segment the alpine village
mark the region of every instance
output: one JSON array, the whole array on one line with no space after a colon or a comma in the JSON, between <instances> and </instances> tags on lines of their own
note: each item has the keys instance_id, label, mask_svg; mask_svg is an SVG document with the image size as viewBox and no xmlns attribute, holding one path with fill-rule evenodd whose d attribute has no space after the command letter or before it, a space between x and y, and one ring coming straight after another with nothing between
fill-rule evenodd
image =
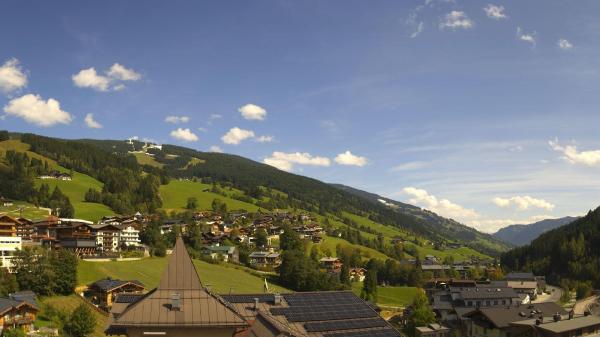
<instances>
[{"instance_id":1,"label":"alpine village","mask_svg":"<svg viewBox=\"0 0 600 337\"><path fill-rule=\"evenodd\" d=\"M2 211L0 215L1 282L0 317L2 336L274 336L375 337L402 336L594 336L600 333L600 316L595 314L598 297L593 290L598 285L597 254L593 244L598 236L600 209L548 233L519 248L424 209L340 185L330 185L233 155L195 151L187 148L136 141L67 140L3 131L0 136Z\"/></svg>"},{"instance_id":2,"label":"alpine village","mask_svg":"<svg viewBox=\"0 0 600 337\"><path fill-rule=\"evenodd\" d=\"M600 1L520 0L52 0L2 0L0 12L0 337L600 337L600 132Z\"/></svg>"}]
</instances>

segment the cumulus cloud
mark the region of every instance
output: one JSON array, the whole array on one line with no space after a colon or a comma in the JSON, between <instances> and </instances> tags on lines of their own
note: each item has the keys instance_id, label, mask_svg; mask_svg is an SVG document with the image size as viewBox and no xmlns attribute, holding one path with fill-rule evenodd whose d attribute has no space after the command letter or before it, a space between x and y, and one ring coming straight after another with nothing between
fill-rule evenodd
<instances>
[{"instance_id":1,"label":"cumulus cloud","mask_svg":"<svg viewBox=\"0 0 600 337\"><path fill-rule=\"evenodd\" d=\"M521 27L517 27L517 39L531 44L531 45L533 49L536 45L536 32L528 33L524 32L522 28Z\"/></svg>"},{"instance_id":2,"label":"cumulus cloud","mask_svg":"<svg viewBox=\"0 0 600 337\"><path fill-rule=\"evenodd\" d=\"M254 138L255 135L253 131L249 130L242 129L237 127L234 127L229 130L225 135L221 137L222 140L225 144L236 145L240 144L243 141L249 138Z\"/></svg>"},{"instance_id":3,"label":"cumulus cloud","mask_svg":"<svg viewBox=\"0 0 600 337\"><path fill-rule=\"evenodd\" d=\"M288 171L292 171L295 164L299 165L320 166L330 166L331 162L329 158L316 156L313 156L309 153L302 153L298 152L292 153L287 153L275 151L270 157L264 159L264 163L275 167L281 170Z\"/></svg>"},{"instance_id":4,"label":"cumulus cloud","mask_svg":"<svg viewBox=\"0 0 600 337\"><path fill-rule=\"evenodd\" d=\"M492 199L492 202L499 207L503 208L514 207L519 210L527 210L531 208L536 208L543 209L551 211L555 208L555 205L543 199L534 198L526 195L527 196L515 196L507 198L496 197Z\"/></svg>"},{"instance_id":5,"label":"cumulus cloud","mask_svg":"<svg viewBox=\"0 0 600 337\"><path fill-rule=\"evenodd\" d=\"M82 88L90 88L99 91L105 92L110 90L117 91L123 90L126 86L121 82L128 81L136 81L141 79L141 75L133 70L124 67L116 62L109 70L105 71L104 75L98 73L94 67L84 69L71 77L75 86Z\"/></svg>"},{"instance_id":6,"label":"cumulus cloud","mask_svg":"<svg viewBox=\"0 0 600 337\"><path fill-rule=\"evenodd\" d=\"M141 79L141 75L132 69L128 69L118 63L114 63L108 71L107 75L111 78L123 81L136 81Z\"/></svg>"},{"instance_id":7,"label":"cumulus cloud","mask_svg":"<svg viewBox=\"0 0 600 337\"><path fill-rule=\"evenodd\" d=\"M345 151L345 152L339 154L334 158L335 162L341 165L358 166L362 167L363 166L367 164L367 159L366 157L358 156L353 154L349 151Z\"/></svg>"},{"instance_id":8,"label":"cumulus cloud","mask_svg":"<svg viewBox=\"0 0 600 337\"><path fill-rule=\"evenodd\" d=\"M0 89L3 93L8 95L14 92L27 86L28 80L27 76L25 72L20 65L18 60L15 58L11 58L4 63L0 68Z\"/></svg>"},{"instance_id":9,"label":"cumulus cloud","mask_svg":"<svg viewBox=\"0 0 600 337\"><path fill-rule=\"evenodd\" d=\"M504 11L504 6L489 4L483 8L484 12L486 13L487 17L497 20L507 19L507 16Z\"/></svg>"},{"instance_id":10,"label":"cumulus cloud","mask_svg":"<svg viewBox=\"0 0 600 337\"><path fill-rule=\"evenodd\" d=\"M562 38L558 40L557 45L561 50L569 50L573 48L573 46L571 42L566 39Z\"/></svg>"},{"instance_id":11,"label":"cumulus cloud","mask_svg":"<svg viewBox=\"0 0 600 337\"><path fill-rule=\"evenodd\" d=\"M102 125L95 120L94 121L93 114L91 113L89 113L85 116L84 121L85 123L88 128L99 129L103 127Z\"/></svg>"},{"instance_id":12,"label":"cumulus cloud","mask_svg":"<svg viewBox=\"0 0 600 337\"><path fill-rule=\"evenodd\" d=\"M407 201L412 204L418 205L443 216L459 220L463 220L478 217L479 215L475 210L466 208L447 199L439 199L435 196L428 193L426 190L413 187L405 187L402 192L411 198Z\"/></svg>"},{"instance_id":13,"label":"cumulus cloud","mask_svg":"<svg viewBox=\"0 0 600 337\"><path fill-rule=\"evenodd\" d=\"M178 129L171 131L170 136L176 139L187 142L193 142L198 140L198 139L197 135L192 132L189 128L178 128Z\"/></svg>"},{"instance_id":14,"label":"cumulus cloud","mask_svg":"<svg viewBox=\"0 0 600 337\"><path fill-rule=\"evenodd\" d=\"M267 112L264 108L254 104L246 104L238 109L238 110L246 120L263 120L266 118Z\"/></svg>"},{"instance_id":15,"label":"cumulus cloud","mask_svg":"<svg viewBox=\"0 0 600 337\"><path fill-rule=\"evenodd\" d=\"M510 225L519 224L531 224L542 220L549 219L553 219L557 217L550 215L535 215L527 218L521 219L504 218L502 219L481 219L468 221L466 224L479 230L483 232L490 233L494 233L501 229Z\"/></svg>"},{"instance_id":16,"label":"cumulus cloud","mask_svg":"<svg viewBox=\"0 0 600 337\"><path fill-rule=\"evenodd\" d=\"M450 13L446 14L443 21L439 25L440 29L450 29L454 30L461 29L470 29L474 27L474 22L470 19L467 16L464 12L460 11L451 11Z\"/></svg>"},{"instance_id":17,"label":"cumulus cloud","mask_svg":"<svg viewBox=\"0 0 600 337\"><path fill-rule=\"evenodd\" d=\"M45 102L39 95L28 94L18 98L12 99L3 109L6 114L21 118L30 123L43 127L48 127L57 124L69 124L73 119L70 113L61 109L60 104L57 100L50 98Z\"/></svg>"},{"instance_id":18,"label":"cumulus cloud","mask_svg":"<svg viewBox=\"0 0 600 337\"><path fill-rule=\"evenodd\" d=\"M582 165L586 166L595 167L600 167L600 150L578 151L576 146L572 145L562 146L558 143L558 139L553 141L549 141L549 144L553 150L563 153L563 158L572 164Z\"/></svg>"},{"instance_id":19,"label":"cumulus cloud","mask_svg":"<svg viewBox=\"0 0 600 337\"><path fill-rule=\"evenodd\" d=\"M256 142L263 143L268 143L273 141L274 139L274 137L269 135L261 135L263 136L256 137L255 140Z\"/></svg>"},{"instance_id":20,"label":"cumulus cloud","mask_svg":"<svg viewBox=\"0 0 600 337\"><path fill-rule=\"evenodd\" d=\"M219 146L215 145L214 145L210 147L208 151L210 152L219 153L223 153L223 151Z\"/></svg>"},{"instance_id":21,"label":"cumulus cloud","mask_svg":"<svg viewBox=\"0 0 600 337\"><path fill-rule=\"evenodd\" d=\"M189 119L191 119L187 116L168 116L165 118L165 122L174 124L185 123L189 122Z\"/></svg>"}]
</instances>

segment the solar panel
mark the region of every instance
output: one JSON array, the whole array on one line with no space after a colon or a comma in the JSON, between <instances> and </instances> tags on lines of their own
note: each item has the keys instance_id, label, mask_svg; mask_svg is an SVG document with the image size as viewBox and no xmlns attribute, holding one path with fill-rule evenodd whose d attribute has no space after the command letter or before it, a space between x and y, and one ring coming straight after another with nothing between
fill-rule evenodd
<instances>
[{"instance_id":1,"label":"solar panel","mask_svg":"<svg viewBox=\"0 0 600 337\"><path fill-rule=\"evenodd\" d=\"M274 294L250 294L248 295L220 295L223 299L230 303L254 303L256 298L258 298L259 302L262 303L270 302L274 302Z\"/></svg>"},{"instance_id":2,"label":"solar panel","mask_svg":"<svg viewBox=\"0 0 600 337\"><path fill-rule=\"evenodd\" d=\"M364 331L348 332L324 334L324 337L400 337L401 335L396 331L390 328L385 329L373 330Z\"/></svg>"},{"instance_id":3,"label":"solar panel","mask_svg":"<svg viewBox=\"0 0 600 337\"><path fill-rule=\"evenodd\" d=\"M378 315L373 310L366 306L359 307L352 305L333 305L335 306L321 307L296 307L284 308L283 313L288 321L293 322L306 322L311 321L334 320L377 317Z\"/></svg>"},{"instance_id":4,"label":"solar panel","mask_svg":"<svg viewBox=\"0 0 600 337\"><path fill-rule=\"evenodd\" d=\"M368 328L383 327L387 325L385 321L381 318L373 318L371 319L348 320L344 320L321 322L313 322L305 323L304 327L307 332L316 332L336 330L340 330L361 329Z\"/></svg>"},{"instance_id":5,"label":"solar panel","mask_svg":"<svg viewBox=\"0 0 600 337\"><path fill-rule=\"evenodd\" d=\"M291 306L309 306L324 305L333 303L342 304L348 304L365 303L351 292L324 292L322 293L302 293L288 294L284 295L286 302Z\"/></svg>"}]
</instances>

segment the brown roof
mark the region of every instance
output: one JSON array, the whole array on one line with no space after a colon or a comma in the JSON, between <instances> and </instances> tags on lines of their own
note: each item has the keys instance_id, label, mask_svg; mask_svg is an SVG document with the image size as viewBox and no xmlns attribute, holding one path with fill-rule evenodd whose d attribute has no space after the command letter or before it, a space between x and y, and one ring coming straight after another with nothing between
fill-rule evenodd
<instances>
[{"instance_id":1,"label":"brown roof","mask_svg":"<svg viewBox=\"0 0 600 337\"><path fill-rule=\"evenodd\" d=\"M230 305L208 291L202 286L196 270L181 238L179 237L162 278L158 287L149 293L143 298L128 307L109 324L108 332L121 330L125 327L219 327L224 328L245 327L249 324ZM172 298L175 294L179 296L180 310L172 310Z\"/></svg>"},{"instance_id":2,"label":"brown roof","mask_svg":"<svg viewBox=\"0 0 600 337\"><path fill-rule=\"evenodd\" d=\"M495 307L481 308L464 315L467 317L473 317L481 315L496 328L507 328L511 323L539 317L540 315L547 316L551 316L557 313L564 314L567 312L560 306L553 302L544 302L542 303L505 307Z\"/></svg>"}]
</instances>

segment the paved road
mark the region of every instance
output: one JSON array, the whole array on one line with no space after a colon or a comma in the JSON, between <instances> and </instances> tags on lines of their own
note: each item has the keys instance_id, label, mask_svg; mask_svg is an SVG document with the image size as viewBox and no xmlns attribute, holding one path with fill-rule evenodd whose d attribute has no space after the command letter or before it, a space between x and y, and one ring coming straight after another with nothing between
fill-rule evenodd
<instances>
[{"instance_id":1,"label":"paved road","mask_svg":"<svg viewBox=\"0 0 600 337\"><path fill-rule=\"evenodd\" d=\"M574 313L577 315L583 315L586 310L590 307L598 302L599 296L595 295L593 296L592 296L576 302L573 308Z\"/></svg>"},{"instance_id":2,"label":"paved road","mask_svg":"<svg viewBox=\"0 0 600 337\"><path fill-rule=\"evenodd\" d=\"M558 303L562 295L562 289L558 287L547 285L547 290L550 291L550 294L546 294L538 295L537 299L531 302L534 303L549 302L553 302Z\"/></svg>"}]
</instances>

